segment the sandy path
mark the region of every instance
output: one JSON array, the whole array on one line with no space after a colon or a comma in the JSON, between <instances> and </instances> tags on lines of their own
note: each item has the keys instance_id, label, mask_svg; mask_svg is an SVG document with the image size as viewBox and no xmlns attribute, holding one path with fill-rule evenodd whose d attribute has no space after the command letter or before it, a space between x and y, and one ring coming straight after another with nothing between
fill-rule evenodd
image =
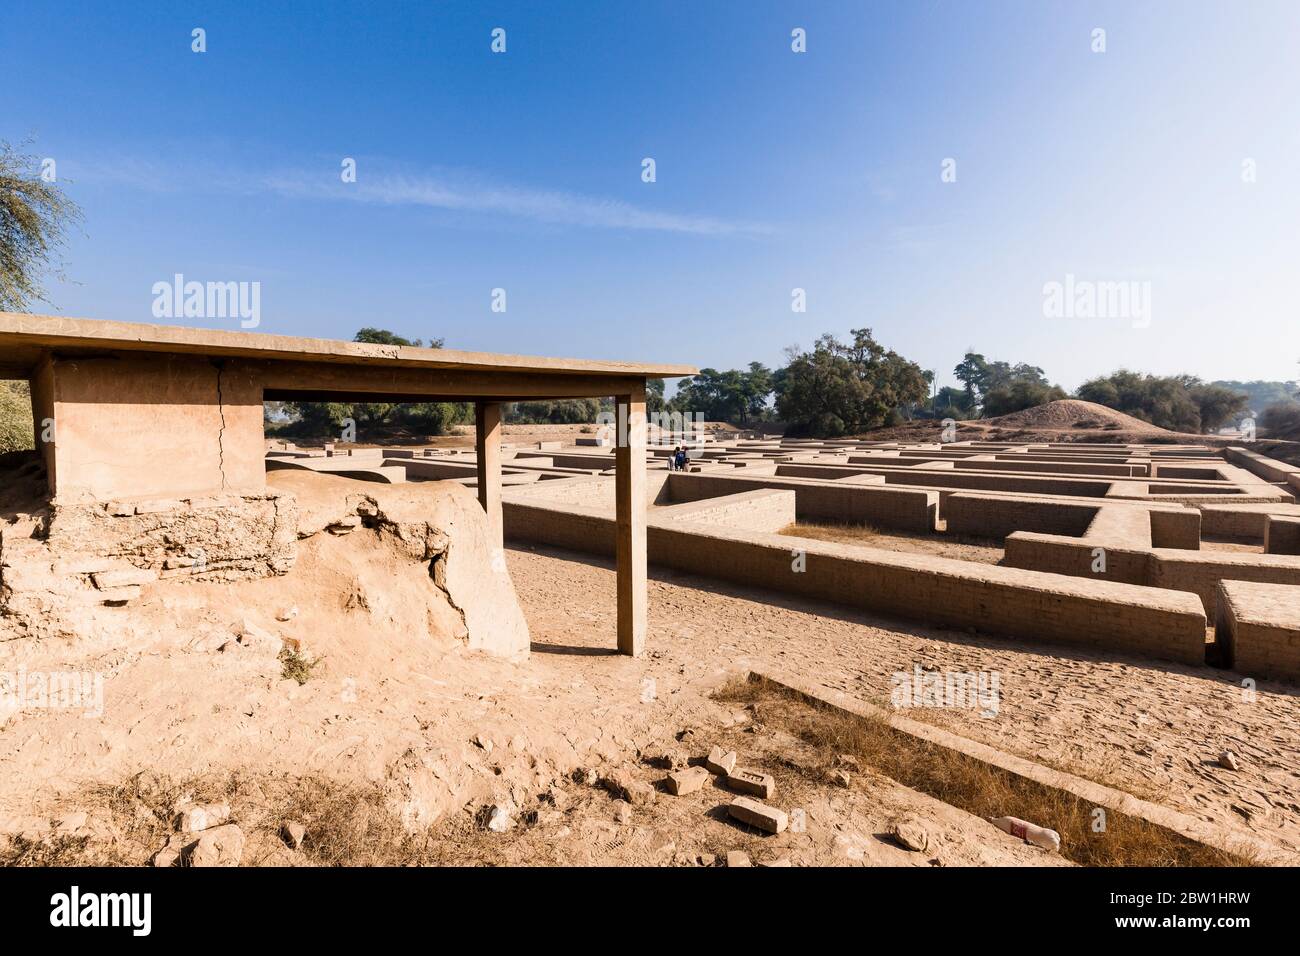
<instances>
[{"instance_id":1,"label":"sandy path","mask_svg":"<svg viewBox=\"0 0 1300 956\"><path fill-rule=\"evenodd\" d=\"M1241 827L1292 850L1300 848L1300 691L1263 681L1253 699L1241 689L1240 676L1226 671L1140 661L1111 661L957 632L894 624L846 609L740 588L666 571L654 571L651 582L648 676L656 678L659 694L674 694L695 683L767 664L868 701L888 702L892 674L920 664L945 670L999 672L1001 700L996 717L982 718L975 710L913 710L910 714L1005 750L1117 786L1220 825ZM536 661L545 672L562 658L547 651L567 648L581 655L614 645L614 576L608 564L538 547L510 550L510 568L532 629ZM594 655L580 669L597 684L601 670L623 666ZM1216 758L1226 748L1243 758L1238 773L1217 767Z\"/></svg>"}]
</instances>

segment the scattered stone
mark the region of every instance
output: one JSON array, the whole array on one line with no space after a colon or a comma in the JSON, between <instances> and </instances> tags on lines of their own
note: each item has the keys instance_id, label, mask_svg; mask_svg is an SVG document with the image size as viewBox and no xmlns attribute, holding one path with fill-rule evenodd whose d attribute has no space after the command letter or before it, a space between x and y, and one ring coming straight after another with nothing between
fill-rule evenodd
<instances>
[{"instance_id":1,"label":"scattered stone","mask_svg":"<svg viewBox=\"0 0 1300 956\"><path fill-rule=\"evenodd\" d=\"M726 858L726 867L751 867L752 863L750 857L743 851L737 850L727 851Z\"/></svg>"},{"instance_id":2,"label":"scattered stone","mask_svg":"<svg viewBox=\"0 0 1300 956\"><path fill-rule=\"evenodd\" d=\"M300 849L306 834L306 830L303 824L293 821L286 821L281 828L280 834L286 845L295 850Z\"/></svg>"},{"instance_id":3,"label":"scattered stone","mask_svg":"<svg viewBox=\"0 0 1300 956\"><path fill-rule=\"evenodd\" d=\"M277 621L286 622L296 618L299 614L299 610L296 605L279 610L276 616Z\"/></svg>"},{"instance_id":4,"label":"scattered stone","mask_svg":"<svg viewBox=\"0 0 1300 956\"><path fill-rule=\"evenodd\" d=\"M202 832L197 841L187 848L183 854L184 861L191 867L235 867L241 862L245 839L243 832L236 824L226 824Z\"/></svg>"},{"instance_id":5,"label":"scattered stone","mask_svg":"<svg viewBox=\"0 0 1300 956\"><path fill-rule=\"evenodd\" d=\"M768 806L748 797L738 797L729 805L729 815L742 822L773 834L778 834L784 831L789 823L785 812Z\"/></svg>"},{"instance_id":6,"label":"scattered stone","mask_svg":"<svg viewBox=\"0 0 1300 956\"><path fill-rule=\"evenodd\" d=\"M330 524L326 527L326 531L333 535L342 536L350 533L361 524L361 518L356 515L348 515Z\"/></svg>"},{"instance_id":7,"label":"scattered stone","mask_svg":"<svg viewBox=\"0 0 1300 956\"><path fill-rule=\"evenodd\" d=\"M834 769L828 774L828 778L831 783L846 788L850 787L851 783L851 775L846 771L842 769Z\"/></svg>"},{"instance_id":8,"label":"scattered stone","mask_svg":"<svg viewBox=\"0 0 1300 956\"><path fill-rule=\"evenodd\" d=\"M757 866L764 867L791 867L792 864L788 857L779 857L775 858L770 858L759 862Z\"/></svg>"},{"instance_id":9,"label":"scattered stone","mask_svg":"<svg viewBox=\"0 0 1300 956\"><path fill-rule=\"evenodd\" d=\"M479 733L473 739L473 743L485 752L485 754L490 755L494 747L494 743L492 739L485 734Z\"/></svg>"},{"instance_id":10,"label":"scattered stone","mask_svg":"<svg viewBox=\"0 0 1300 956\"><path fill-rule=\"evenodd\" d=\"M183 509L184 505L180 499L152 499L144 501L137 502L134 509L134 513L140 515L166 512Z\"/></svg>"},{"instance_id":11,"label":"scattered stone","mask_svg":"<svg viewBox=\"0 0 1300 956\"><path fill-rule=\"evenodd\" d=\"M771 799L775 789L775 781L771 775L748 769L736 768L727 775L726 782L729 787L740 792L754 795L766 799Z\"/></svg>"},{"instance_id":12,"label":"scattered stone","mask_svg":"<svg viewBox=\"0 0 1300 956\"><path fill-rule=\"evenodd\" d=\"M656 800L656 791L651 785L637 779L628 771L624 769L614 771L605 780L605 786L615 797L623 799L634 806L648 805Z\"/></svg>"},{"instance_id":13,"label":"scattered stone","mask_svg":"<svg viewBox=\"0 0 1300 956\"><path fill-rule=\"evenodd\" d=\"M913 817L904 817L893 824L890 831L895 840L906 849L918 852L925 852L929 846L929 835L927 830L921 822Z\"/></svg>"},{"instance_id":14,"label":"scattered stone","mask_svg":"<svg viewBox=\"0 0 1300 956\"><path fill-rule=\"evenodd\" d=\"M509 812L506 808L500 805L493 805L488 809L485 826L488 830L499 833L506 832L513 828L513 821Z\"/></svg>"},{"instance_id":15,"label":"scattered stone","mask_svg":"<svg viewBox=\"0 0 1300 956\"><path fill-rule=\"evenodd\" d=\"M673 772L668 775L666 785L669 793L679 796L686 795L701 790L710 778L709 772L703 767L696 766Z\"/></svg>"},{"instance_id":16,"label":"scattered stone","mask_svg":"<svg viewBox=\"0 0 1300 956\"><path fill-rule=\"evenodd\" d=\"M163 847L156 851L151 860L151 865L155 867L164 868L177 866L180 860L182 847L177 841L176 837L172 837Z\"/></svg>"},{"instance_id":17,"label":"scattered stone","mask_svg":"<svg viewBox=\"0 0 1300 956\"><path fill-rule=\"evenodd\" d=\"M578 768L573 771L572 778L575 782L587 786L596 786L599 781L599 775L595 769L591 768Z\"/></svg>"},{"instance_id":18,"label":"scattered stone","mask_svg":"<svg viewBox=\"0 0 1300 956\"><path fill-rule=\"evenodd\" d=\"M615 800L614 817L617 822L621 824L627 824L631 822L633 815L632 807L626 800Z\"/></svg>"},{"instance_id":19,"label":"scattered stone","mask_svg":"<svg viewBox=\"0 0 1300 956\"><path fill-rule=\"evenodd\" d=\"M138 586L158 581L158 573L152 570L131 568L132 569L105 571L93 573L91 579L95 587L100 590Z\"/></svg>"},{"instance_id":20,"label":"scattered stone","mask_svg":"<svg viewBox=\"0 0 1300 956\"><path fill-rule=\"evenodd\" d=\"M737 756L734 751L724 751L720 746L713 746L706 760L705 765L712 773L724 776L729 775L736 764Z\"/></svg>"},{"instance_id":21,"label":"scattered stone","mask_svg":"<svg viewBox=\"0 0 1300 956\"><path fill-rule=\"evenodd\" d=\"M679 770L689 766L689 758L685 751L672 747L648 758L648 762L653 766L670 771Z\"/></svg>"},{"instance_id":22,"label":"scattered stone","mask_svg":"<svg viewBox=\"0 0 1300 956\"><path fill-rule=\"evenodd\" d=\"M257 652L275 655L279 654L283 647L283 640L277 636L245 619L235 637L240 646Z\"/></svg>"},{"instance_id":23,"label":"scattered stone","mask_svg":"<svg viewBox=\"0 0 1300 956\"><path fill-rule=\"evenodd\" d=\"M835 766L853 770L860 770L861 766L859 761L856 757L846 754L838 754L834 759Z\"/></svg>"},{"instance_id":24,"label":"scattered stone","mask_svg":"<svg viewBox=\"0 0 1300 956\"><path fill-rule=\"evenodd\" d=\"M224 823L229 819L231 811L228 803L222 802L181 807L177 809L176 827L179 832L183 834L205 831Z\"/></svg>"},{"instance_id":25,"label":"scattered stone","mask_svg":"<svg viewBox=\"0 0 1300 956\"><path fill-rule=\"evenodd\" d=\"M716 855L711 853L699 853L696 858L698 865L705 867L712 867L716 866L718 861Z\"/></svg>"},{"instance_id":26,"label":"scattered stone","mask_svg":"<svg viewBox=\"0 0 1300 956\"><path fill-rule=\"evenodd\" d=\"M1231 751L1223 751L1218 758L1218 763L1220 766L1233 771L1238 771L1240 768L1240 763L1235 753Z\"/></svg>"},{"instance_id":27,"label":"scattered stone","mask_svg":"<svg viewBox=\"0 0 1300 956\"><path fill-rule=\"evenodd\" d=\"M282 639L282 648L303 657L309 656L309 652L307 644L301 638L293 636L287 636Z\"/></svg>"}]
</instances>

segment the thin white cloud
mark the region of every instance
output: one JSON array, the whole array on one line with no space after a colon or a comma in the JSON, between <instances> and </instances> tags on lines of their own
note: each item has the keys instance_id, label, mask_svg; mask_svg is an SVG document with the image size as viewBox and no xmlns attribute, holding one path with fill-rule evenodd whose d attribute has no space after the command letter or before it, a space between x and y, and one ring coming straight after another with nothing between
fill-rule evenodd
<instances>
[{"instance_id":1,"label":"thin white cloud","mask_svg":"<svg viewBox=\"0 0 1300 956\"><path fill-rule=\"evenodd\" d=\"M770 234L773 230L767 225L654 210L623 201L552 190L539 190L466 181L458 182L455 178L427 175L359 175L357 183L329 182L314 174L277 174L262 181L267 188L282 195L298 198L337 199L391 205L415 206L455 211L502 215L538 222L592 228L655 231L708 236L752 236Z\"/></svg>"}]
</instances>

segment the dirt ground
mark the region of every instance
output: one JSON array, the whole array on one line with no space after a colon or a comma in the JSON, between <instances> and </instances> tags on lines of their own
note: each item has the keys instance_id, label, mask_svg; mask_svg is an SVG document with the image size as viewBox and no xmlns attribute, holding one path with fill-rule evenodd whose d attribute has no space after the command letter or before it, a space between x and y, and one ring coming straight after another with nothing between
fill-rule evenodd
<instances>
[{"instance_id":1,"label":"dirt ground","mask_svg":"<svg viewBox=\"0 0 1300 956\"><path fill-rule=\"evenodd\" d=\"M785 535L839 543L860 545L902 552L930 555L980 563L997 564L1002 561L1005 551L1001 543L994 540L957 535L935 534L913 534L897 531L886 532L864 525L799 522L782 529L779 533Z\"/></svg>"},{"instance_id":2,"label":"dirt ground","mask_svg":"<svg viewBox=\"0 0 1300 956\"><path fill-rule=\"evenodd\" d=\"M468 652L454 640L412 639L411 602L388 601L383 569L365 559L366 539L358 532L305 548L298 566L284 578L223 585L165 583L148 591L130 639L57 645L12 641L0 646L0 668L75 669L105 674L103 708L98 715L55 711L12 713L0 732L0 833L45 833L60 816L137 863L158 847L139 846L95 796L141 773L178 777L235 772L251 780L297 773L380 787L389 810L440 839L447 862L699 865L741 848L758 863L786 858L793 864L1060 864L967 813L865 772L847 790L802 773L800 743L709 697L727 679L771 669L878 703L888 702L892 675L918 667L998 672L1001 696L995 717L958 709L908 711L972 738L1112 785L1293 849L1300 847L1300 718L1296 690L1265 683L1247 700L1233 674L1200 668L1101 660L969 634L899 625L814 602L793 600L668 572L651 572L649 653L635 660L614 654L615 578L610 564L547 549L510 548L506 558L533 636L532 658L516 664ZM728 820L718 809L729 799L716 785L684 798L660 793L652 806L623 807L602 789L572 782L575 769L604 776L619 768L654 786L666 775L647 760L667 748L681 748L698 761L714 742L735 748L742 763L773 773L779 786L772 805L807 817L803 832L766 837ZM267 629L306 640L317 665L305 685L287 679L275 657L214 650L232 622L251 616ZM887 836L889 821L901 813L917 814L936 837L934 854L906 852ZM475 824L491 805L504 808L511 823L507 833L488 833ZM275 608L297 600L304 612L288 622L275 621ZM1228 748L1242 757L1236 773L1217 766L1216 755ZM305 610L327 587L338 592L338 605ZM240 813L257 820L259 807L249 804Z\"/></svg>"},{"instance_id":3,"label":"dirt ground","mask_svg":"<svg viewBox=\"0 0 1300 956\"><path fill-rule=\"evenodd\" d=\"M650 645L656 666L669 666L669 694L733 671L772 668L877 704L889 704L893 674L919 666L966 672L998 672L1002 697L996 716L987 719L974 709L912 709L907 713L984 743L1119 788L1225 827L1238 827L1286 848L1300 850L1300 691L1264 681L1252 697L1232 672L1136 660L1108 660L969 633L907 626L820 603L778 596L658 570L652 579ZM559 552L527 549L511 552L511 567L532 631L535 650L547 651L546 645L598 648L612 645L614 582L610 567ZM1217 756L1230 749L1243 758L1238 772L1218 767Z\"/></svg>"}]
</instances>

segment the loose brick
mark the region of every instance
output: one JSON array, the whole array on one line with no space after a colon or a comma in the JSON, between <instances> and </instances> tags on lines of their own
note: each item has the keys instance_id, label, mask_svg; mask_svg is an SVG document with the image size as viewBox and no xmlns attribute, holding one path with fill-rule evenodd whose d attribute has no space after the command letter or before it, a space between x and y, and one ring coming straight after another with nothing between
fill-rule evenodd
<instances>
[{"instance_id":1,"label":"loose brick","mask_svg":"<svg viewBox=\"0 0 1300 956\"><path fill-rule=\"evenodd\" d=\"M725 751L720 747L714 746L706 759L705 765L710 772L725 776L730 774L736 763L738 757L734 751Z\"/></svg>"},{"instance_id":2,"label":"loose brick","mask_svg":"<svg viewBox=\"0 0 1300 956\"><path fill-rule=\"evenodd\" d=\"M773 834L779 834L788 827L788 818L785 812L768 806L748 797L738 797L729 805L729 812L732 817L742 822Z\"/></svg>"},{"instance_id":3,"label":"loose brick","mask_svg":"<svg viewBox=\"0 0 1300 956\"><path fill-rule=\"evenodd\" d=\"M775 788L774 778L770 775L748 769L736 768L727 777L727 785L734 790L768 799L773 795Z\"/></svg>"},{"instance_id":4,"label":"loose brick","mask_svg":"<svg viewBox=\"0 0 1300 956\"><path fill-rule=\"evenodd\" d=\"M106 590L115 588L136 586L154 582L158 580L158 574L151 570L133 569L97 572L91 575L95 587L100 590Z\"/></svg>"},{"instance_id":5,"label":"loose brick","mask_svg":"<svg viewBox=\"0 0 1300 956\"><path fill-rule=\"evenodd\" d=\"M696 766L674 772L668 775L666 784L669 792L674 795L686 795L700 790L708 781L711 774L703 767Z\"/></svg>"}]
</instances>

